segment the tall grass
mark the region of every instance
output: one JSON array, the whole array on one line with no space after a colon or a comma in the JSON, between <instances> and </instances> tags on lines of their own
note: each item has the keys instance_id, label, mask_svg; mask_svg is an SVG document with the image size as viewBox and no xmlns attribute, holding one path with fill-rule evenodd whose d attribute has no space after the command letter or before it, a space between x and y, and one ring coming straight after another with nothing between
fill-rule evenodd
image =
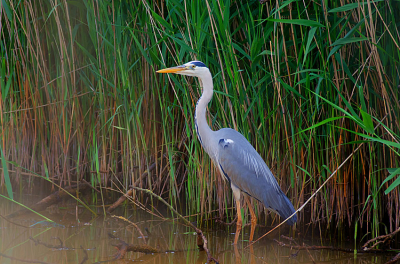
<instances>
[{"instance_id":1,"label":"tall grass","mask_svg":"<svg viewBox=\"0 0 400 264\"><path fill-rule=\"evenodd\" d=\"M0 96L2 160L12 162L2 169L2 182L11 179L13 191L33 184L33 179L20 166L40 174L59 184L68 185L83 178L91 181L93 185L126 187L139 179L139 186L151 189L202 218L217 216L229 220L234 214L230 188L224 184L197 140L193 124L194 107L201 93L198 81L191 78L155 75L155 70L197 59L207 64L214 76L215 95L209 107L208 121L213 128L232 127L244 134L267 162L282 188L297 207L301 206L345 159L358 147L363 145L300 214L300 226L310 223L340 231L350 227L364 230L372 237L399 228L400 219L398 179L395 172L388 181L388 168L399 168L399 44L399 3L394 1L357 1L348 5L342 2L266 1L263 5L256 1L94 1L3 1L1 11L1 92ZM140 177L155 161L156 170L145 178ZM265 215L261 204L257 204L258 215ZM389 186L395 187L385 194Z\"/></svg>"}]
</instances>

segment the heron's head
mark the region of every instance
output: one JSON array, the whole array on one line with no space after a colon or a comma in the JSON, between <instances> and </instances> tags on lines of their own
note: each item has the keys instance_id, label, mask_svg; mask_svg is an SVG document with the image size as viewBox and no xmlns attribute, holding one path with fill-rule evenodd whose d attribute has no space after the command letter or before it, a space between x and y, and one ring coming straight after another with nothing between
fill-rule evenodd
<instances>
[{"instance_id":1,"label":"heron's head","mask_svg":"<svg viewBox=\"0 0 400 264\"><path fill-rule=\"evenodd\" d=\"M174 73L182 75L193 76L199 77L201 78L205 76L206 74L210 74L209 70L203 62L197 61L192 61L182 65L164 69L157 71L157 73Z\"/></svg>"}]
</instances>

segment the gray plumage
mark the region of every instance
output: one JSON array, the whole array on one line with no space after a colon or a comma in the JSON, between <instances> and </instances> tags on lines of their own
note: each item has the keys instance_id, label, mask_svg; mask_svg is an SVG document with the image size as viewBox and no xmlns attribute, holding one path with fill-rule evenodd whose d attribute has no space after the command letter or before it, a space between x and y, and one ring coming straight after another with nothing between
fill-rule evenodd
<instances>
[{"instance_id":1,"label":"gray plumage","mask_svg":"<svg viewBox=\"0 0 400 264\"><path fill-rule=\"evenodd\" d=\"M274 176L262 158L242 134L230 128L224 128L217 131L211 130L206 121L206 108L212 97L213 93L213 85L211 73L204 63L197 61L193 61L183 65L158 71L161 73L173 73L199 77L202 83L203 91L201 98L197 102L195 114L195 122L196 132L204 150L208 153L214 164L220 171L223 176L230 184L232 188L235 200L240 200L240 192L243 192L263 203L265 207L277 213L285 219L295 212L293 205L280 188ZM297 214L286 222L292 226L297 220Z\"/></svg>"},{"instance_id":2,"label":"gray plumage","mask_svg":"<svg viewBox=\"0 0 400 264\"><path fill-rule=\"evenodd\" d=\"M295 212L293 205L280 188L275 178L270 170L261 157L241 133L229 128L224 128L215 132L215 134L219 140L219 147L217 159L213 162L219 164L221 172L229 181L231 185L234 185L242 191L263 203L265 207L277 213L285 219ZM296 221L298 217L294 216L286 222L292 226Z\"/></svg>"}]
</instances>

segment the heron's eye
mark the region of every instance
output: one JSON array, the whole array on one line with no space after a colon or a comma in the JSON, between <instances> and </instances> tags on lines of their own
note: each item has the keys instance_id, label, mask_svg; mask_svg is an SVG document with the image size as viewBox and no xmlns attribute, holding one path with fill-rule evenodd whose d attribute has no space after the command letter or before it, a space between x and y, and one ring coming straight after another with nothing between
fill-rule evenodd
<instances>
[{"instance_id":1,"label":"heron's eye","mask_svg":"<svg viewBox=\"0 0 400 264\"><path fill-rule=\"evenodd\" d=\"M194 65L192 65L191 68L194 69L197 67Z\"/></svg>"}]
</instances>

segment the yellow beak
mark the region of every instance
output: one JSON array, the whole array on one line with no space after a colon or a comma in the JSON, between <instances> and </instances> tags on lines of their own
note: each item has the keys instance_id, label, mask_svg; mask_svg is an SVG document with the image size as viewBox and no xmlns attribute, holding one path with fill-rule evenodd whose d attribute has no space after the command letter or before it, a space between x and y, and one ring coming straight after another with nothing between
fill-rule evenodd
<instances>
[{"instance_id":1,"label":"yellow beak","mask_svg":"<svg viewBox=\"0 0 400 264\"><path fill-rule=\"evenodd\" d=\"M158 72L156 73L175 73L181 71L186 70L186 66L182 65L180 66L178 66L164 69L156 71Z\"/></svg>"}]
</instances>

